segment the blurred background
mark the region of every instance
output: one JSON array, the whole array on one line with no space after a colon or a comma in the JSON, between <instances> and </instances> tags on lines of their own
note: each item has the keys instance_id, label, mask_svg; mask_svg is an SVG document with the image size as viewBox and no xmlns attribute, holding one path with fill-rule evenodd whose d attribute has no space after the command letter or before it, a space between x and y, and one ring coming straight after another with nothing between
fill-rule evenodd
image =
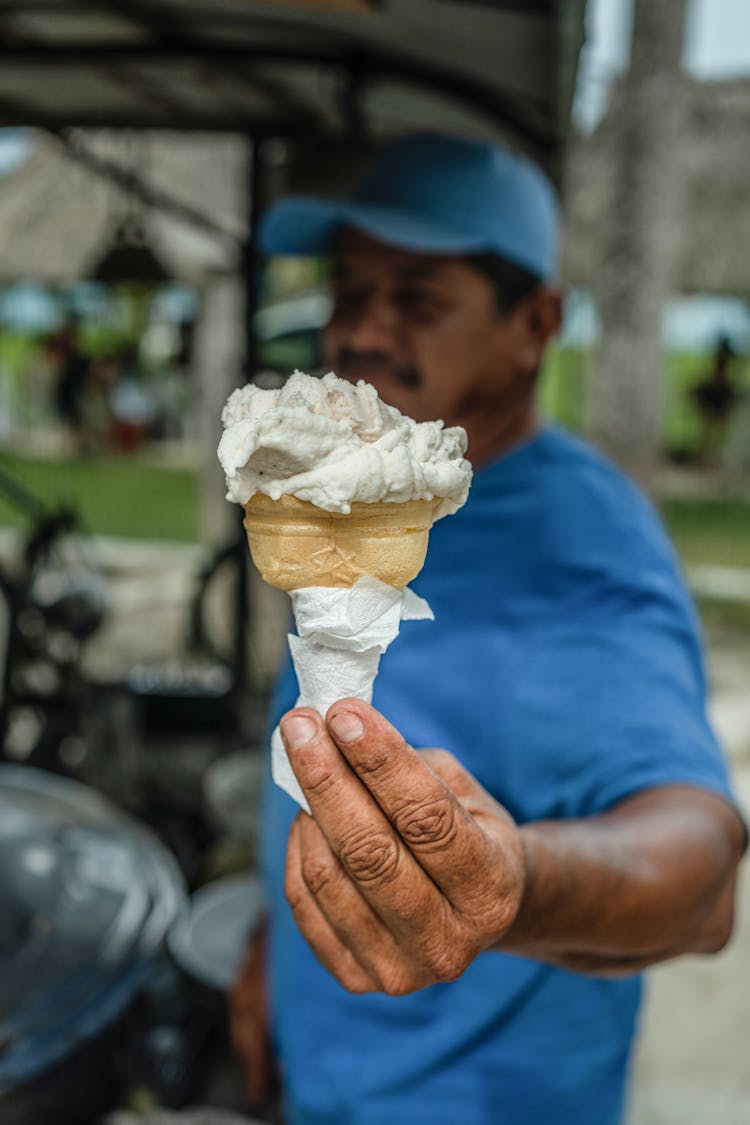
<instances>
[{"instance_id":1,"label":"blurred background","mask_svg":"<svg viewBox=\"0 0 750 1125\"><path fill-rule=\"evenodd\" d=\"M252 377L272 384L295 368L320 370L319 335L329 310L324 263L304 259L262 264L254 243L255 219L265 203L284 190L343 190L365 157L387 138L425 125L502 138L542 162L561 190L564 209L565 324L542 373L542 404L548 416L590 437L639 480L663 513L699 608L707 641L712 713L729 753L741 799L750 804L750 212L747 197L750 120L750 41L745 0L595 0L471 3L429 0L190 4L182 0L0 0L0 808L0 878L12 904L0 921L0 1118L12 1122L155 1121L158 1107L187 1119L203 1104L228 1124L244 1106L223 1036L223 991L244 936L256 918L255 820L267 699L286 629L286 598L258 582L216 461L220 410L229 390ZM631 1125L738 1125L750 1115L750 1078L743 1045L750 1020L750 930L746 871L737 938L716 960L685 959L654 971L635 1077ZM44 909L61 911L73 875L90 899L90 928L44 944ZM109 873L91 876L103 842L110 851ZM22 879L13 860L28 844L30 859Z\"/></svg>"}]
</instances>

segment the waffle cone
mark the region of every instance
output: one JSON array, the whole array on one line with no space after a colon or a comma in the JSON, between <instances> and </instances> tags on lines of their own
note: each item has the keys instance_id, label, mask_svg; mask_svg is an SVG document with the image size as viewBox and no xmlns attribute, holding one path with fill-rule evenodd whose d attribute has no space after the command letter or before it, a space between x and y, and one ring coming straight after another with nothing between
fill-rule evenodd
<instances>
[{"instance_id":1,"label":"waffle cone","mask_svg":"<svg viewBox=\"0 0 750 1125\"><path fill-rule=\"evenodd\" d=\"M351 587L360 577L369 576L401 589L418 574L424 562L430 531L440 500L403 502L353 503L350 514L332 513L288 495L274 501L263 493L255 493L245 506L246 517L244 524L253 561L266 582L280 589L291 590L312 586L333 587Z\"/></svg>"}]
</instances>

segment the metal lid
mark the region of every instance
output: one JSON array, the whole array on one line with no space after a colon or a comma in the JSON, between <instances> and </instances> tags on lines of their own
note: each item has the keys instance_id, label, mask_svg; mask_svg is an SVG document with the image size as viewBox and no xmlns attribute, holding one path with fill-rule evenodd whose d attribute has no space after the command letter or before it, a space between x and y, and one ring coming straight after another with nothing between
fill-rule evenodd
<instances>
[{"instance_id":1,"label":"metal lid","mask_svg":"<svg viewBox=\"0 0 750 1125\"><path fill-rule=\"evenodd\" d=\"M20 766L0 765L0 988L0 1088L24 1081L66 1055L78 1043L99 1031L126 1007L140 983L148 960L158 949L184 898L183 880L174 858L155 837L95 791L43 771Z\"/></svg>"},{"instance_id":2,"label":"metal lid","mask_svg":"<svg viewBox=\"0 0 750 1125\"><path fill-rule=\"evenodd\" d=\"M168 946L171 954L181 968L200 983L220 992L226 991L237 976L251 936L257 930L263 915L264 897L260 881L255 875L226 877L208 884L195 893L177 917L168 934Z\"/></svg>"}]
</instances>

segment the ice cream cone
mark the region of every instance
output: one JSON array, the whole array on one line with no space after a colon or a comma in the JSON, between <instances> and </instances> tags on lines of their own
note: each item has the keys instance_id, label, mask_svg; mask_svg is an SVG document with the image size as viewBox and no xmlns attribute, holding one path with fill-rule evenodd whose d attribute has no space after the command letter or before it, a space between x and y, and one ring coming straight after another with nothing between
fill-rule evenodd
<instances>
[{"instance_id":1,"label":"ice cream cone","mask_svg":"<svg viewBox=\"0 0 750 1125\"><path fill-rule=\"evenodd\" d=\"M426 555L429 533L441 500L418 500L403 502L353 503L349 514L330 512L286 494L276 501L257 491L245 505L245 523L252 560L267 583L281 589L290 590L313 586L324 587L350 587L361 577L370 576L399 589L405 587L421 570Z\"/></svg>"}]
</instances>

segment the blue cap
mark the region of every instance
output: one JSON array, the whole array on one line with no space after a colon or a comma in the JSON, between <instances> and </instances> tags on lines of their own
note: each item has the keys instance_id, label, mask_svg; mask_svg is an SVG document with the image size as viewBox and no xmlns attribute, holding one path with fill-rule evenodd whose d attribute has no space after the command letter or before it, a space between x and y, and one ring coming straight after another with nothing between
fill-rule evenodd
<instances>
[{"instance_id":1,"label":"blue cap","mask_svg":"<svg viewBox=\"0 0 750 1125\"><path fill-rule=\"evenodd\" d=\"M344 224L355 228L385 243L417 252L452 255L493 252L548 281L556 275L560 209L553 187L542 171L526 158L492 142L425 133L403 137L382 151L346 199L338 200L299 195L282 198L270 207L260 223L259 244L266 254L321 255L327 251L332 233Z\"/></svg>"}]
</instances>

